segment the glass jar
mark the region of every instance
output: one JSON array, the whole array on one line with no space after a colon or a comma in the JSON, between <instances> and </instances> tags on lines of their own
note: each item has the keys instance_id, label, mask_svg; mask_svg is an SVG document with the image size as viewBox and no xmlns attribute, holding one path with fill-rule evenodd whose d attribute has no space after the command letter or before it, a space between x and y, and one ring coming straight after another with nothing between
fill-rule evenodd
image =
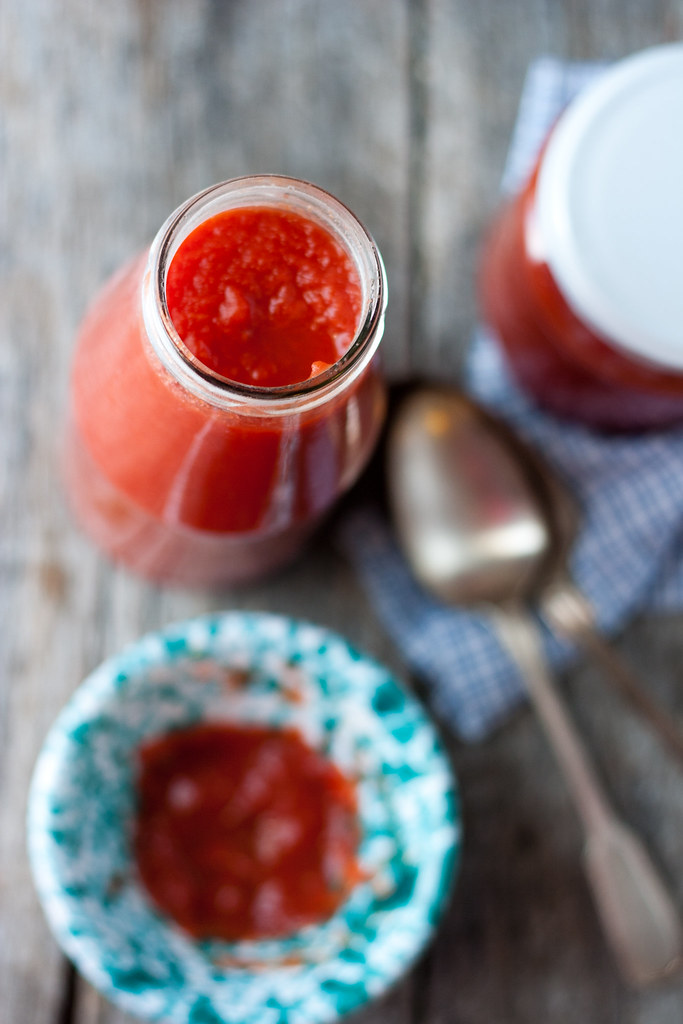
<instances>
[{"instance_id":1,"label":"glass jar","mask_svg":"<svg viewBox=\"0 0 683 1024\"><path fill-rule=\"evenodd\" d=\"M483 317L499 338L515 378L536 401L557 414L605 429L635 430L659 427L683 421L683 60L683 43L653 48L622 61L603 74L568 106L554 125L526 187L503 208L486 238L478 280Z\"/></svg>"},{"instance_id":2,"label":"glass jar","mask_svg":"<svg viewBox=\"0 0 683 1024\"><path fill-rule=\"evenodd\" d=\"M84 530L112 557L152 579L190 586L214 586L244 582L271 572L291 560L334 502L356 479L372 452L384 417L386 393L376 353L383 333L387 283L381 257L371 237L345 206L323 190L305 182L277 176L252 176L221 183L188 200L164 223L147 254L138 256L108 282L86 315L80 331L72 368L71 397L64 464L67 495ZM305 382L272 388L236 383L209 371L184 345L169 315L165 292L168 267L184 239L203 221L234 207L283 207L325 228L349 256L361 280L362 308L355 340L335 364Z\"/></svg>"}]
</instances>

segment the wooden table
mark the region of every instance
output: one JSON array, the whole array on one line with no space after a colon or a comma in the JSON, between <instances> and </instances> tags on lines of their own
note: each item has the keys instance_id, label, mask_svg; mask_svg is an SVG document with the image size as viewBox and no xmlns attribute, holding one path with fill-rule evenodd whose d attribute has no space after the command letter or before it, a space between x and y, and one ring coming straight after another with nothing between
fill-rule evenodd
<instances>
[{"instance_id":1,"label":"wooden table","mask_svg":"<svg viewBox=\"0 0 683 1024\"><path fill-rule=\"evenodd\" d=\"M475 317L473 267L481 230L496 203L499 178L527 63L541 52L578 59L613 58L655 42L683 37L682 0L250 0L114 0L2 0L0 7L0 232L0 446L0 1021L4 1024L123 1024L131 1019L102 1001L67 965L48 931L31 884L24 837L26 792L34 760L53 717L81 679L103 658L148 629L213 608L265 609L318 620L406 675L350 568L324 534L294 568L264 584L218 595L157 589L106 562L75 529L62 500L57 450L74 334L85 305L103 279L131 252L146 244L168 213L190 194L222 178L271 170L312 179L347 202L375 234L386 260L391 294L384 353L392 377L421 369L455 380ZM464 800L466 847L458 888L436 940L413 971L382 1002L358 1014L358 1022L677 1024L683 1019L683 984L640 995L622 987L601 939L579 862L580 833L563 785L533 717L524 710L491 740L473 748L450 742ZM586 667L567 679L567 696L620 809L642 834L683 905L683 779L644 729ZM675 617L635 622L619 643L683 727L683 621Z\"/></svg>"}]
</instances>

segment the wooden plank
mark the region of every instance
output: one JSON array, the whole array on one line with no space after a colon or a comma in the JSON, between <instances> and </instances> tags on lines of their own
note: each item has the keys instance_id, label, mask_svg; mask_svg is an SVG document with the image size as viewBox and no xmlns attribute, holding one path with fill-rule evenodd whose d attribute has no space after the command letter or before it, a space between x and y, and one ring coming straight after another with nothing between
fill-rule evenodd
<instances>
[{"instance_id":1,"label":"wooden plank","mask_svg":"<svg viewBox=\"0 0 683 1024\"><path fill-rule=\"evenodd\" d=\"M72 294L63 285L63 208L60 197L63 140L55 108L60 101L43 76L51 43L42 21L49 16L42 6L30 12L21 5L2 5L0 39L0 93L3 110L0 147L4 159L0 190L1 253L0 340L0 405L3 417L0 492L0 771L0 1005L8 1020L53 1021L63 1004L64 963L39 910L30 877L23 833L28 784L37 751L56 711L80 679L87 663L99 654L97 631L91 627L99 605L101 574L93 557L87 556L74 572L76 549L69 542L56 468L55 435L61 421L66 345L73 328Z\"/></svg>"},{"instance_id":2,"label":"wooden plank","mask_svg":"<svg viewBox=\"0 0 683 1024\"><path fill-rule=\"evenodd\" d=\"M348 17L338 5L309 3L204 4L176 0L161 7L144 2L109 5L99 13L83 0L65 0L58 9L48 2L34 4L30 16L16 3L3 37L27 65L5 72L25 75L26 101L12 105L16 172L5 193L6 209L19 205L13 261L28 277L20 307L16 280L7 281L14 339L29 337L12 355L6 386L15 403L13 419L25 427L12 439L34 453L31 465L12 464L12 484L21 484L7 513L18 582L2 592L15 614L9 621L17 651L4 653L20 665L21 683L12 688L3 726L15 740L6 753L5 791L13 795L1 810L3 864L13 864L0 909L8 930L20 911L28 921L22 945L1 966L3 1008L11 1020L52 1021L62 1011L76 1024L130 1021L78 979L69 1008L61 960L40 916L29 880L17 806L45 729L73 687L100 660L148 629L216 607L267 608L318 620L347 632L364 632L371 617L360 618L354 577L332 553L309 559L272 583L218 596L159 590L106 563L77 532L60 500L53 441L64 400L68 364L78 318L99 284L121 261L147 241L178 202L216 180L256 171L294 174L315 181L344 199L376 235L393 282L406 281L405 207L407 138L404 132L407 48L406 5L365 4ZM389 317L387 362L396 369L406 359L405 288L398 284ZM399 1021L407 984L384 1004ZM35 309L39 289L48 296L39 321ZM31 225L42 233L40 247L25 229ZM26 504L31 514L19 525L20 511ZM39 589L44 576L55 593ZM46 77L45 60L56 78Z\"/></svg>"},{"instance_id":3,"label":"wooden plank","mask_svg":"<svg viewBox=\"0 0 683 1024\"><path fill-rule=\"evenodd\" d=\"M461 1024L498 1020L509 1022L590 1020L594 1024L640 1024L679 1020L683 1003L683 986L639 996L628 993L618 979L602 939L580 865L580 830L553 760L535 722L527 712L482 746L466 749L454 742L453 758L462 783L465 817L465 854L460 882L450 911L429 958L428 989L420 1022L456 1020ZM422 7L422 104L427 122L419 168L422 216L418 221L423 303L415 318L416 357L433 373L455 380L476 318L475 267L480 238L498 202L498 186L527 64L542 52L579 60L612 58L683 33L681 4L547 3L526 0L516 3L425 0ZM683 811L680 776L647 734L606 691L596 674L587 669L576 674L571 696L576 717L591 742L620 810L642 834L681 902ZM680 658L680 639L663 622L634 628L631 650L642 670L662 685ZM677 706L670 682L662 697L670 708Z\"/></svg>"}]
</instances>

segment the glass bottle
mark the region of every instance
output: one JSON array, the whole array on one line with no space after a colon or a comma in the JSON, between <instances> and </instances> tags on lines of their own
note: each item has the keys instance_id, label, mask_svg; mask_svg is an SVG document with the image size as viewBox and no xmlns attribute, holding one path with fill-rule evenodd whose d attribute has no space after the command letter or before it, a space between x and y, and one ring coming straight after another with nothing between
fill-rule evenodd
<instances>
[{"instance_id":1,"label":"glass bottle","mask_svg":"<svg viewBox=\"0 0 683 1024\"><path fill-rule=\"evenodd\" d=\"M340 201L308 182L277 176L251 176L220 183L191 198L163 224L148 253L138 256L107 283L83 319L73 362L64 469L68 498L82 527L108 555L154 580L189 586L213 587L244 582L268 574L291 560L335 501L357 478L373 450L385 413L385 387L376 353L383 333L387 283L379 250L365 229ZM349 255L361 279L362 309L355 339L337 363L307 381L280 387L261 387L233 382L210 371L188 350L173 326L165 296L168 267L184 239L203 221L234 207L284 207L324 227Z\"/></svg>"}]
</instances>

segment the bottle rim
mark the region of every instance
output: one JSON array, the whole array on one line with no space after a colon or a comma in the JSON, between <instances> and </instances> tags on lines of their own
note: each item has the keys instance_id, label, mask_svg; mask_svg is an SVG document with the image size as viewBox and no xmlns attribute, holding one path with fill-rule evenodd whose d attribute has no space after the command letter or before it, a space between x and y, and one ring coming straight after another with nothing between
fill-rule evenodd
<instances>
[{"instance_id":1,"label":"bottle rim","mask_svg":"<svg viewBox=\"0 0 683 1024\"><path fill-rule=\"evenodd\" d=\"M345 387L361 373L374 354L382 338L387 300L386 274L381 255L372 236L346 205L324 189L305 180L281 175L252 175L234 178L215 184L191 197L171 214L160 228L150 248L143 280L143 321L152 346L164 366L178 382L198 398L218 407L245 406L277 413L315 406L326 400L341 386ZM220 375L202 363L183 342L171 318L166 297L166 280L173 257L189 234L207 219L226 210L241 207L288 207L327 229L352 260L360 279L363 307L355 337L350 346L336 362L319 374L305 381L274 387L245 384Z\"/></svg>"}]
</instances>

